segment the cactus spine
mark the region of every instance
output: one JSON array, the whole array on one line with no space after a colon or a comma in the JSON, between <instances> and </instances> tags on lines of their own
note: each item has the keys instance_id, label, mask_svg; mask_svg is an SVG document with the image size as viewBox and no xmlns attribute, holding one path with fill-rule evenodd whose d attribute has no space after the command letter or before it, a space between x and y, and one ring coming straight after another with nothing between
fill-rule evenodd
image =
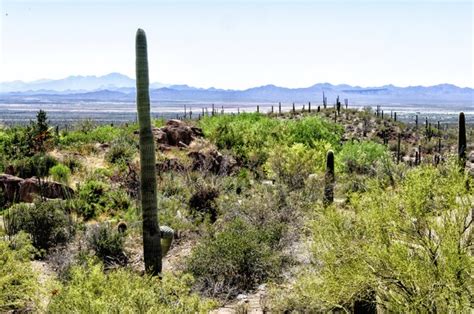
<instances>
[{"instance_id":1,"label":"cactus spine","mask_svg":"<svg viewBox=\"0 0 474 314\"><path fill-rule=\"evenodd\" d=\"M458 152L459 160L460 160L462 164L464 164L466 157L467 141L466 137L465 116L463 112L461 112L459 116L459 125L458 146Z\"/></svg>"},{"instance_id":2,"label":"cactus spine","mask_svg":"<svg viewBox=\"0 0 474 314\"><path fill-rule=\"evenodd\" d=\"M151 126L150 111L149 88L148 62L147 55L147 44L145 32L141 29L138 29L136 35L136 74L137 104L139 131L140 157L140 181L141 201L143 225L143 239L145 268L146 272L152 275L158 275L162 269L161 254L160 233L157 212L157 199L155 146Z\"/></svg>"},{"instance_id":3,"label":"cactus spine","mask_svg":"<svg viewBox=\"0 0 474 314\"><path fill-rule=\"evenodd\" d=\"M335 181L334 160L334 154L331 150L327 152L326 168L325 179L324 197L323 201L325 205L329 205L333 203L334 199L334 189Z\"/></svg>"}]
</instances>

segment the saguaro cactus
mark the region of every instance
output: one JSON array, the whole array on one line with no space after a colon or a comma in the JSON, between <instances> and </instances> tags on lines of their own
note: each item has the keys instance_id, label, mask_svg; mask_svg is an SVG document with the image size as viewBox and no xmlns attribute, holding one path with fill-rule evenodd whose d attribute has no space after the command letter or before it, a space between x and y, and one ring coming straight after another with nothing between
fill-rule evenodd
<instances>
[{"instance_id":1,"label":"saguaro cactus","mask_svg":"<svg viewBox=\"0 0 474 314\"><path fill-rule=\"evenodd\" d=\"M140 159L140 181L141 201L143 225L143 239L145 268L146 272L152 275L158 275L161 271L162 267L161 258L160 232L157 214L157 201L155 145L152 132L150 114L149 83L146 34L142 29L138 29L136 35L136 72L137 104L139 131Z\"/></svg>"},{"instance_id":2,"label":"saguaro cactus","mask_svg":"<svg viewBox=\"0 0 474 314\"><path fill-rule=\"evenodd\" d=\"M465 120L465 116L463 112L461 112L459 116L459 125L458 146L458 152L459 160L463 163L465 162L466 156L467 143L466 134Z\"/></svg>"},{"instance_id":3,"label":"saguaro cactus","mask_svg":"<svg viewBox=\"0 0 474 314\"><path fill-rule=\"evenodd\" d=\"M400 162L401 158L401 133L398 133L397 146L397 165Z\"/></svg>"},{"instance_id":4,"label":"saguaro cactus","mask_svg":"<svg viewBox=\"0 0 474 314\"><path fill-rule=\"evenodd\" d=\"M331 150L327 152L326 168L325 179L324 198L323 200L325 205L328 205L334 202L334 189L335 181L334 160L334 154Z\"/></svg>"}]
</instances>

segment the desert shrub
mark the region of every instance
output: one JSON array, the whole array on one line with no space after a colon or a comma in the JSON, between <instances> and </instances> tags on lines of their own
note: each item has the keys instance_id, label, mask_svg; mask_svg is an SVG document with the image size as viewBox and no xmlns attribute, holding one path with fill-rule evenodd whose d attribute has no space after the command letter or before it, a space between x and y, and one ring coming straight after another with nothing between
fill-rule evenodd
<instances>
[{"instance_id":1,"label":"desert shrub","mask_svg":"<svg viewBox=\"0 0 474 314\"><path fill-rule=\"evenodd\" d=\"M107 204L107 199L106 194L109 190L110 187L106 184L100 181L94 180L87 180L84 185L80 186L78 197L78 202L76 210L86 219L94 218L99 214L103 212Z\"/></svg>"},{"instance_id":2,"label":"desert shrub","mask_svg":"<svg viewBox=\"0 0 474 314\"><path fill-rule=\"evenodd\" d=\"M317 148L319 144L319 141L324 141L329 143L335 148L339 146L341 137L343 133L343 128L339 125L338 125L316 116L311 116L296 120L290 120L286 122L286 133L284 138L287 144L300 143L312 148Z\"/></svg>"},{"instance_id":3,"label":"desert shrub","mask_svg":"<svg viewBox=\"0 0 474 314\"><path fill-rule=\"evenodd\" d=\"M29 157L39 153L44 153L54 145L52 135L49 128L47 114L41 110L37 114L36 121L30 121L30 124L24 127L20 126L9 128L2 131L0 135L0 154L3 154L10 159L17 158L20 156Z\"/></svg>"},{"instance_id":4,"label":"desert shrub","mask_svg":"<svg viewBox=\"0 0 474 314\"><path fill-rule=\"evenodd\" d=\"M189 186L186 178L180 175L176 174L172 172L164 173L160 174L160 179L158 179L157 186L158 193L159 193L166 197L171 197L173 196L184 199L188 197L187 194L189 194Z\"/></svg>"},{"instance_id":5,"label":"desert shrub","mask_svg":"<svg viewBox=\"0 0 474 314\"><path fill-rule=\"evenodd\" d=\"M25 157L27 158L22 158L14 160L9 164L13 167L14 173L14 175L24 178L26 178L34 176L36 172L32 163L31 158Z\"/></svg>"},{"instance_id":6,"label":"desert shrub","mask_svg":"<svg viewBox=\"0 0 474 314\"><path fill-rule=\"evenodd\" d=\"M102 261L107 264L124 264L126 261L126 257L124 253L124 234L120 232L109 223L102 223L91 227L87 234L87 242L89 246Z\"/></svg>"},{"instance_id":7,"label":"desert shrub","mask_svg":"<svg viewBox=\"0 0 474 314\"><path fill-rule=\"evenodd\" d=\"M66 166L62 164L58 164L49 169L49 173L53 178L56 181L61 182L66 184L69 182L71 173L69 168Z\"/></svg>"},{"instance_id":8,"label":"desert shrub","mask_svg":"<svg viewBox=\"0 0 474 314\"><path fill-rule=\"evenodd\" d=\"M83 127L80 127L76 130L71 131L61 137L59 143L64 146L69 146L75 144L85 144L97 142L100 143L104 143L109 142L118 137L121 133L121 128L115 127L108 125L96 126L83 125Z\"/></svg>"},{"instance_id":9,"label":"desert shrub","mask_svg":"<svg viewBox=\"0 0 474 314\"><path fill-rule=\"evenodd\" d=\"M69 206L67 202L61 201L46 201L44 202L38 202L34 204L15 204L5 211L4 220L6 231L8 235L14 235L21 231L31 234L33 244L37 249L46 250L53 246L66 242L72 236L73 230L73 223L69 214Z\"/></svg>"},{"instance_id":10,"label":"desert shrub","mask_svg":"<svg viewBox=\"0 0 474 314\"><path fill-rule=\"evenodd\" d=\"M100 173L96 173L83 184L79 186L78 197L75 201L75 208L77 212L87 220L98 216L104 213L111 215L115 215L120 213L125 212L133 207L133 203L132 201L125 191L119 188L115 189L111 189L110 185L101 180L104 179L104 175Z\"/></svg>"},{"instance_id":11,"label":"desert shrub","mask_svg":"<svg viewBox=\"0 0 474 314\"><path fill-rule=\"evenodd\" d=\"M17 242L15 244L0 238L0 312L4 313L20 311L27 311L38 302L39 291L38 276L32 269L30 259L33 249L27 235L21 232L12 240Z\"/></svg>"},{"instance_id":12,"label":"desert shrub","mask_svg":"<svg viewBox=\"0 0 474 314\"><path fill-rule=\"evenodd\" d=\"M55 166L58 162L55 158L49 155L45 154L36 154L36 155L13 160L12 165L16 176L27 178L35 176L39 177L43 177L48 176L50 169Z\"/></svg>"},{"instance_id":13,"label":"desert shrub","mask_svg":"<svg viewBox=\"0 0 474 314\"><path fill-rule=\"evenodd\" d=\"M187 203L179 198L175 197L167 197L162 195L158 195L158 206L159 210L158 213L159 221L161 225L165 225L170 227L177 232L185 230L196 230L197 226L189 216L188 211L189 207Z\"/></svg>"},{"instance_id":14,"label":"desert shrub","mask_svg":"<svg viewBox=\"0 0 474 314\"><path fill-rule=\"evenodd\" d=\"M359 142L351 142L344 145L337 156L338 162L344 172L351 173L369 174L374 172L375 164L378 161L382 159L389 159L390 156L385 146L371 141L363 141Z\"/></svg>"},{"instance_id":15,"label":"desert shrub","mask_svg":"<svg viewBox=\"0 0 474 314\"><path fill-rule=\"evenodd\" d=\"M200 291L209 296L234 296L240 292L252 289L259 283L269 278L276 276L282 265L278 253L272 250L267 240L269 234L238 217L222 227L222 230L213 232L202 240L193 250L187 261L187 270L195 276L197 285Z\"/></svg>"},{"instance_id":16,"label":"desert shrub","mask_svg":"<svg viewBox=\"0 0 474 314\"><path fill-rule=\"evenodd\" d=\"M294 144L291 146L276 146L270 151L269 156L264 168L266 169L270 177L278 180L288 185L290 188L295 189L302 188L306 179L307 179L310 174L322 171L325 167L326 152L331 148L330 144L322 141L317 141L314 148L308 147L301 143Z\"/></svg>"},{"instance_id":17,"label":"desert shrub","mask_svg":"<svg viewBox=\"0 0 474 314\"><path fill-rule=\"evenodd\" d=\"M126 192L121 189L114 189L114 190L108 193L107 194L107 203L106 207L108 213L113 215L121 212L126 211L133 207L133 203L129 196L128 196Z\"/></svg>"},{"instance_id":18,"label":"desert shrub","mask_svg":"<svg viewBox=\"0 0 474 314\"><path fill-rule=\"evenodd\" d=\"M70 172L74 174L75 173L79 170L82 169L82 164L79 159L78 159L73 156L69 155L67 155L63 160L63 164L69 168Z\"/></svg>"},{"instance_id":19,"label":"desert shrub","mask_svg":"<svg viewBox=\"0 0 474 314\"><path fill-rule=\"evenodd\" d=\"M110 148L106 153L105 157L107 161L113 164L123 163L130 160L133 156L136 150L135 145L131 140L126 140L128 139L124 137L120 137L112 141Z\"/></svg>"},{"instance_id":20,"label":"desert shrub","mask_svg":"<svg viewBox=\"0 0 474 314\"><path fill-rule=\"evenodd\" d=\"M58 162L54 157L47 154L36 154L38 155L34 155L31 159L32 165L34 171L33 175L41 177L46 177L48 174L50 169L55 166Z\"/></svg>"},{"instance_id":21,"label":"desert shrub","mask_svg":"<svg viewBox=\"0 0 474 314\"><path fill-rule=\"evenodd\" d=\"M275 292L274 311L330 311L338 309L349 311L354 302L360 299L373 304L375 295L379 307L388 312L406 313L411 312L465 312L471 309L474 285L472 274L474 263L471 253L472 245L472 192L466 189L466 175L460 172L454 161L447 166L432 167L424 166L410 170L396 188L382 189L377 182L370 183L366 192L352 195L349 205L343 210L332 207L319 211L311 224L313 257L317 263L300 275L288 293Z\"/></svg>"},{"instance_id":22,"label":"desert shrub","mask_svg":"<svg viewBox=\"0 0 474 314\"><path fill-rule=\"evenodd\" d=\"M125 269L116 269L105 274L101 265L94 265L90 263L83 266L73 266L70 272L71 278L50 301L48 311L54 313L112 313L116 312L131 313L207 313L217 305L211 300L202 298L192 293L190 288L193 282L192 276L186 275L178 277L166 272L162 279L155 277L141 276Z\"/></svg>"},{"instance_id":23,"label":"desert shrub","mask_svg":"<svg viewBox=\"0 0 474 314\"><path fill-rule=\"evenodd\" d=\"M269 147L283 135L280 131L281 127L281 123L277 120L255 113L245 113L236 116L226 115L222 115L211 117L207 117L201 120L200 124L206 137L207 137L217 145L219 149L227 149L231 150L240 158L247 162L258 166L266 160L266 148Z\"/></svg>"},{"instance_id":24,"label":"desert shrub","mask_svg":"<svg viewBox=\"0 0 474 314\"><path fill-rule=\"evenodd\" d=\"M228 115L222 115L204 118L199 122L203 130L205 135L221 149L229 149L238 157L249 165L253 167L262 165L266 160L269 152L275 145L282 144L290 146L296 143L301 143L313 148L316 142L321 140L329 142L334 146L338 146L343 131L342 127L327 121L319 117L310 116L297 120L285 120L273 119L267 116L255 113L247 113L234 116Z\"/></svg>"},{"instance_id":25,"label":"desert shrub","mask_svg":"<svg viewBox=\"0 0 474 314\"><path fill-rule=\"evenodd\" d=\"M195 191L192 195L189 200L189 205L191 212L194 216L202 216L209 215L210 221L215 222L218 214L217 207L215 204L215 200L219 195L219 190L215 186L201 182L195 185Z\"/></svg>"},{"instance_id":26,"label":"desert shrub","mask_svg":"<svg viewBox=\"0 0 474 314\"><path fill-rule=\"evenodd\" d=\"M1 144L3 154L10 158L17 158L20 156L30 157L35 154L35 153L30 146L31 138L29 131L30 131L30 128L17 127L13 127L5 131L5 135L1 137L2 142L2 146Z\"/></svg>"}]
</instances>

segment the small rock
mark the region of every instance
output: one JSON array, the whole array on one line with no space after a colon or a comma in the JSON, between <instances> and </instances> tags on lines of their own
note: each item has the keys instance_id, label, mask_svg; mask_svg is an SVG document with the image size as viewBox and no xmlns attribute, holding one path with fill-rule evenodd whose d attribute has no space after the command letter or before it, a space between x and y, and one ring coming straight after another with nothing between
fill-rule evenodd
<instances>
[{"instance_id":1,"label":"small rock","mask_svg":"<svg viewBox=\"0 0 474 314\"><path fill-rule=\"evenodd\" d=\"M474 151L471 151L469 154L468 159L471 163L474 163Z\"/></svg>"}]
</instances>

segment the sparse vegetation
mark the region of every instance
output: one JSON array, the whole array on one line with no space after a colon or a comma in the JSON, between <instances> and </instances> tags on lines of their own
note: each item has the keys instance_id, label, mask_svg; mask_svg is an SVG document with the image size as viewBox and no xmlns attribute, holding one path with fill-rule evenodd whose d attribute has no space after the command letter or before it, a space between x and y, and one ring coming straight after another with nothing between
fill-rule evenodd
<instances>
[{"instance_id":1,"label":"sparse vegetation","mask_svg":"<svg viewBox=\"0 0 474 314\"><path fill-rule=\"evenodd\" d=\"M311 112L297 110L289 113L224 115L218 114L193 121L172 121L176 126L202 128L204 136L197 136L190 145L171 145L156 141L154 150L158 161L150 164L146 173L150 182L156 182L157 226L169 226L175 231L166 233L171 246L163 260L160 277L144 275L141 195L140 174L138 125L97 125L90 120L46 136L40 146L31 144L35 134L46 134L51 129L43 115L29 126L0 129L0 171L21 177L4 176L0 184L0 286L0 311L93 312L132 312L205 313L223 303L235 309L236 297L259 295L261 309L277 312L352 312L357 308L372 309L376 306L390 312L466 312L472 308L472 210L472 163L470 159L472 126L465 125L466 145L457 125L441 131L433 127L415 126L381 116L381 111L345 109L342 105L334 123L334 108L313 106ZM46 189L51 180L62 183L56 189L68 188L67 200L49 199L42 194L29 197L39 185ZM39 259L52 274L33 272L34 259ZM233 163L231 172L209 171L227 164ZM52 288L40 288L43 276L48 277ZM167 121L151 120L151 127L163 127ZM459 147L465 147L462 157L466 172L459 164ZM32 178L30 188L21 187L26 178ZM19 204L20 199L33 202Z\"/></svg>"},{"instance_id":2,"label":"sparse vegetation","mask_svg":"<svg viewBox=\"0 0 474 314\"><path fill-rule=\"evenodd\" d=\"M13 239L14 243L0 238L0 312L9 312L24 309L35 305L38 301L40 286L38 282L38 274L33 271L30 262L30 258L34 250L26 233L20 233Z\"/></svg>"}]
</instances>

